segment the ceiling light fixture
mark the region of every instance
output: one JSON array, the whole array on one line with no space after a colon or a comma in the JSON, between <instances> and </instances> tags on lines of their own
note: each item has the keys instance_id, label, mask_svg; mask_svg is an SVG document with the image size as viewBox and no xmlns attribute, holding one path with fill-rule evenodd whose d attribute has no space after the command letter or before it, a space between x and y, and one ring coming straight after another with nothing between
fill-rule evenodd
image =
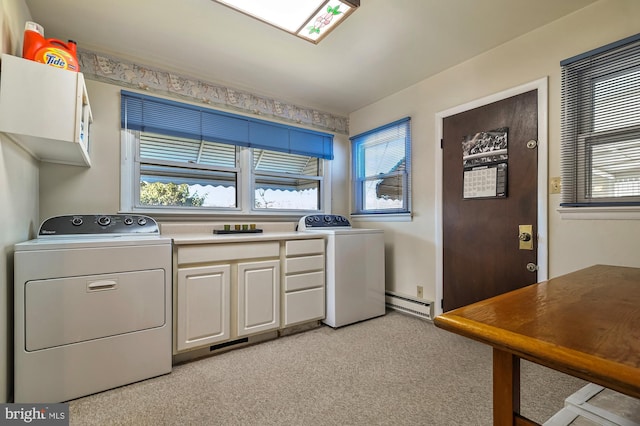
<instances>
[{"instance_id":1,"label":"ceiling light fixture","mask_svg":"<svg viewBox=\"0 0 640 426\"><path fill-rule=\"evenodd\" d=\"M319 43L327 35L341 22L360 6L360 0L230 0L213 0L261 21L281 29L315 44Z\"/></svg>"}]
</instances>

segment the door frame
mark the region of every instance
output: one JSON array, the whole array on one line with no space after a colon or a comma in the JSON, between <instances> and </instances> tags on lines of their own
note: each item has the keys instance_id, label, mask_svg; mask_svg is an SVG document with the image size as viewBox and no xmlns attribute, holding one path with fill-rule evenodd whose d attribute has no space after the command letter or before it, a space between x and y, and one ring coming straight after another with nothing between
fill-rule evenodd
<instances>
[{"instance_id":1,"label":"door frame","mask_svg":"<svg viewBox=\"0 0 640 426\"><path fill-rule=\"evenodd\" d=\"M436 141L435 145L436 199L435 223L436 241L436 279L434 309L434 316L442 314L443 282L443 210L442 189L443 181L442 177L443 163L442 148L437 141L441 141L443 137L443 122L445 118L537 89L538 127L538 161L537 222L538 237L537 250L537 262L538 266L537 277L538 282L548 280L548 187L547 183L548 165L548 76L540 79L469 102L437 113L435 117Z\"/></svg>"}]
</instances>

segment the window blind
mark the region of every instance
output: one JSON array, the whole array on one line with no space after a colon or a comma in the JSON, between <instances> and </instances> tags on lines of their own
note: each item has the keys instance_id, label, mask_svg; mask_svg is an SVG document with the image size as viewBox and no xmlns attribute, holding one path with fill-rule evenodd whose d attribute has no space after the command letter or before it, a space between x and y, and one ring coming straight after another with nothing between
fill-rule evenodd
<instances>
[{"instance_id":1,"label":"window blind","mask_svg":"<svg viewBox=\"0 0 640 426\"><path fill-rule=\"evenodd\" d=\"M326 159L333 159L333 135L251 118L197 106L122 90L121 95L121 128L183 138L265 149Z\"/></svg>"},{"instance_id":2,"label":"window blind","mask_svg":"<svg viewBox=\"0 0 640 426\"><path fill-rule=\"evenodd\" d=\"M360 159L358 166L360 173L357 173L362 177L369 177L392 172L398 169L400 163L410 156L408 139L410 139L410 135L408 131L408 123L411 118L406 118L352 137L349 139L356 145L365 147L364 155Z\"/></svg>"},{"instance_id":3,"label":"window blind","mask_svg":"<svg viewBox=\"0 0 640 426\"><path fill-rule=\"evenodd\" d=\"M633 205L640 204L640 34L639 34L561 62L562 79L561 84L562 107L561 123L562 206Z\"/></svg>"},{"instance_id":4,"label":"window blind","mask_svg":"<svg viewBox=\"0 0 640 426\"><path fill-rule=\"evenodd\" d=\"M298 175L308 175L319 176L318 165L318 158L307 156L300 156L293 154L284 154L271 151L256 149L253 154L253 167L256 173L264 172L287 173Z\"/></svg>"},{"instance_id":5,"label":"window blind","mask_svg":"<svg viewBox=\"0 0 640 426\"><path fill-rule=\"evenodd\" d=\"M411 148L410 117L402 119L352 137L353 153L354 213L401 213L410 211L410 199L411 189L410 168ZM383 200L392 200L389 204Z\"/></svg>"},{"instance_id":6,"label":"window blind","mask_svg":"<svg viewBox=\"0 0 640 426\"><path fill-rule=\"evenodd\" d=\"M139 148L140 156L143 161L148 160L158 160L171 162L201 164L209 166L215 166L232 168L236 167L236 150L235 146L228 144L222 144L204 141L172 137L154 134L142 133L140 136Z\"/></svg>"}]
</instances>

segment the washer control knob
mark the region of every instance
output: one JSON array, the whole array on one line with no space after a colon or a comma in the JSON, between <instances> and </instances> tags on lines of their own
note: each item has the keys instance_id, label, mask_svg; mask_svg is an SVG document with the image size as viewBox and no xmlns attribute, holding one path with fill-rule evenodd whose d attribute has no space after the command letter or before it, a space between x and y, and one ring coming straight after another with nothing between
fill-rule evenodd
<instances>
[{"instance_id":1,"label":"washer control knob","mask_svg":"<svg viewBox=\"0 0 640 426\"><path fill-rule=\"evenodd\" d=\"M111 222L111 218L108 216L100 216L97 221L99 225L104 226L108 226Z\"/></svg>"},{"instance_id":2,"label":"washer control knob","mask_svg":"<svg viewBox=\"0 0 640 426\"><path fill-rule=\"evenodd\" d=\"M147 221L146 218L143 217L139 217L137 221L138 225L142 226L146 225Z\"/></svg>"},{"instance_id":3,"label":"washer control knob","mask_svg":"<svg viewBox=\"0 0 640 426\"><path fill-rule=\"evenodd\" d=\"M125 217L123 222L124 222L125 225L131 225L135 222L134 221L131 217Z\"/></svg>"},{"instance_id":4,"label":"washer control knob","mask_svg":"<svg viewBox=\"0 0 640 426\"><path fill-rule=\"evenodd\" d=\"M83 224L83 220L82 217L73 217L72 222L73 225L75 226L79 226Z\"/></svg>"}]
</instances>

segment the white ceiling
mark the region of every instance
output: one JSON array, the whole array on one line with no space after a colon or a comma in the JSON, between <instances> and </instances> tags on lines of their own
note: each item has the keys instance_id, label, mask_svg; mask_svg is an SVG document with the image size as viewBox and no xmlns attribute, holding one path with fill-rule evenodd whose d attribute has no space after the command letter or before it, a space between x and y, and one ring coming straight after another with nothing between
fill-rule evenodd
<instances>
[{"instance_id":1,"label":"white ceiling","mask_svg":"<svg viewBox=\"0 0 640 426\"><path fill-rule=\"evenodd\" d=\"M43 25L46 38L74 39L81 49L102 53L206 81L340 115L345 115L521 35L592 3L597 0L361 0L361 6L317 46L209 0L25 0L35 22Z\"/></svg>"}]
</instances>

